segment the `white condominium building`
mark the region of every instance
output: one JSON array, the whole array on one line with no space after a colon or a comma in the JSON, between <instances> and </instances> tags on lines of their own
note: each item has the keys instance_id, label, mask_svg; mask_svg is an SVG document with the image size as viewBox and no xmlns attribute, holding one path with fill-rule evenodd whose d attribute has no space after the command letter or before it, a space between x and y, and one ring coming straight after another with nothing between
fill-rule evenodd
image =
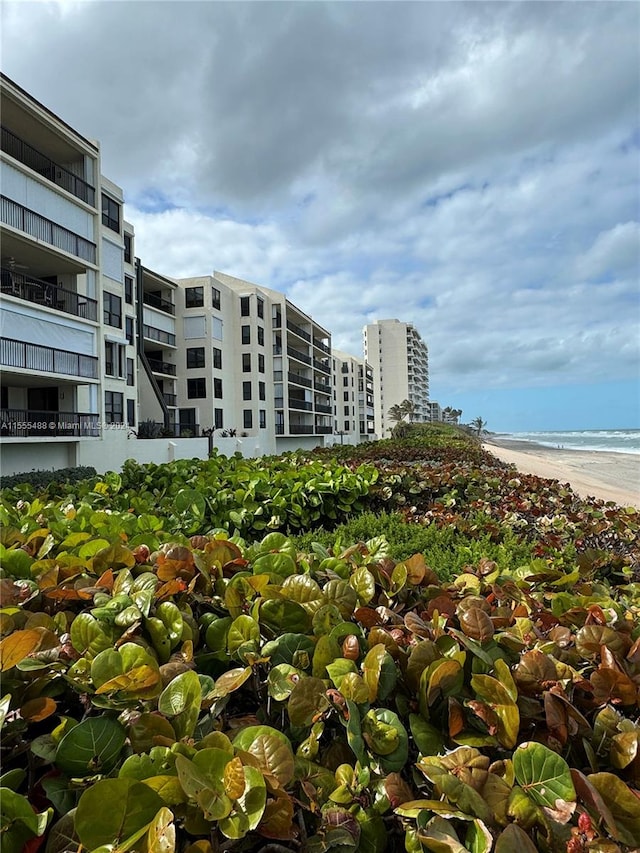
<instances>
[{"instance_id":1,"label":"white condominium building","mask_svg":"<svg viewBox=\"0 0 640 853\"><path fill-rule=\"evenodd\" d=\"M363 441L375 439L374 390L373 369L365 360L335 349L332 352L334 432L340 439L340 443L354 444Z\"/></svg>"},{"instance_id":2,"label":"white condominium building","mask_svg":"<svg viewBox=\"0 0 640 853\"><path fill-rule=\"evenodd\" d=\"M201 428L234 433L268 453L275 453L324 443L324 437L333 433L330 334L279 292L215 271L213 275L179 280L178 303L180 318L178 325L178 403L180 422L184 424L190 419Z\"/></svg>"},{"instance_id":3,"label":"white condominium building","mask_svg":"<svg viewBox=\"0 0 640 853\"><path fill-rule=\"evenodd\" d=\"M127 373L135 355L133 324L136 308L125 299L125 231L122 214L123 198L122 190L101 176L99 147L76 131L5 76L0 74L1 149L0 154L0 236L2 252L0 334L2 468L5 473L88 464L108 457L110 444L126 441L126 412L135 412L135 382L127 384Z\"/></svg>"},{"instance_id":4,"label":"white condominium building","mask_svg":"<svg viewBox=\"0 0 640 853\"><path fill-rule=\"evenodd\" d=\"M388 413L390 408L407 400L413 404L414 410L410 418L411 422L425 422L429 420L429 378L428 349L414 325L394 319L378 320L364 327L364 358L373 368L375 423L381 437L388 437L395 423L389 419Z\"/></svg>"}]
</instances>

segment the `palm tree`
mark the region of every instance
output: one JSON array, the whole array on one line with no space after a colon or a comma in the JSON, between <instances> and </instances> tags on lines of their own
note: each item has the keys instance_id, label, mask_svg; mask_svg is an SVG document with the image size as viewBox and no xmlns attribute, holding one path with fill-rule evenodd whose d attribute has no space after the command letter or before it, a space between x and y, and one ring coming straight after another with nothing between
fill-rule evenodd
<instances>
[{"instance_id":1,"label":"palm tree","mask_svg":"<svg viewBox=\"0 0 640 853\"><path fill-rule=\"evenodd\" d=\"M404 417L404 412L401 405L395 404L388 410L388 414L389 420L396 424L402 421Z\"/></svg>"},{"instance_id":2,"label":"palm tree","mask_svg":"<svg viewBox=\"0 0 640 853\"><path fill-rule=\"evenodd\" d=\"M406 398L400 405L399 407L402 413L403 419L406 415L410 422L412 417L415 413L415 404Z\"/></svg>"},{"instance_id":3,"label":"palm tree","mask_svg":"<svg viewBox=\"0 0 640 853\"><path fill-rule=\"evenodd\" d=\"M478 416L471 422L471 426L476 429L476 434L479 436L488 423L482 419L483 418Z\"/></svg>"}]
</instances>

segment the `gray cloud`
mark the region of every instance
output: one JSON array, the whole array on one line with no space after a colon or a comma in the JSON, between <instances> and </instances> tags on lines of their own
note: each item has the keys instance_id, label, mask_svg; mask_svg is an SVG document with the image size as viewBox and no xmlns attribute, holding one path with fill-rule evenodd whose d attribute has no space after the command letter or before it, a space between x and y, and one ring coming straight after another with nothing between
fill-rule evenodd
<instances>
[{"instance_id":1,"label":"gray cloud","mask_svg":"<svg viewBox=\"0 0 640 853\"><path fill-rule=\"evenodd\" d=\"M530 386L634 377L638 369L640 54L637 38L640 5L621 2L561 3L92 2L28 3L5 0L1 7L3 71L80 131L101 141L104 173L126 188L127 216L136 226L138 252L148 265L173 276L203 274L218 269L282 290L330 329L339 348L360 352L362 326L376 318L395 316L415 322L429 344L433 376L455 388Z\"/></svg>"}]
</instances>

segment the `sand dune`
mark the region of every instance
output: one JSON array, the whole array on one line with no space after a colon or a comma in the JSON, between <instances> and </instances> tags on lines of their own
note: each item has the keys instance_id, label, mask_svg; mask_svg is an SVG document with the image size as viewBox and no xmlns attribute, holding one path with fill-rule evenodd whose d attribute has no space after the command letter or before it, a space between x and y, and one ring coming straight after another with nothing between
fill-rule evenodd
<instances>
[{"instance_id":1,"label":"sand dune","mask_svg":"<svg viewBox=\"0 0 640 853\"><path fill-rule=\"evenodd\" d=\"M504 462L513 463L521 472L569 483L573 490L582 497L593 497L640 509L640 455L609 452L582 451L551 448L524 441L511 441L492 438L484 442L483 447Z\"/></svg>"}]
</instances>

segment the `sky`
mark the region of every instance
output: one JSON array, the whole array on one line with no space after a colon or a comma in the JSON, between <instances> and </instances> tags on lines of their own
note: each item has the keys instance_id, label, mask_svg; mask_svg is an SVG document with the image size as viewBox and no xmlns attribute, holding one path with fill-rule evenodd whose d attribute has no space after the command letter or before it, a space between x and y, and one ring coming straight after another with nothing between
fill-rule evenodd
<instances>
[{"instance_id":1,"label":"sky","mask_svg":"<svg viewBox=\"0 0 640 853\"><path fill-rule=\"evenodd\" d=\"M481 416L494 431L640 428L640 4L633 2L301 2L211 2L136 0L40 2L1 0L1 70L85 136L100 141L103 173L125 190L125 217L136 229L136 253L147 267L174 278L221 271L280 291L332 333L333 347L362 356L362 327L378 319L396 318L414 324L429 347L431 399L463 410L462 422Z\"/></svg>"}]
</instances>

